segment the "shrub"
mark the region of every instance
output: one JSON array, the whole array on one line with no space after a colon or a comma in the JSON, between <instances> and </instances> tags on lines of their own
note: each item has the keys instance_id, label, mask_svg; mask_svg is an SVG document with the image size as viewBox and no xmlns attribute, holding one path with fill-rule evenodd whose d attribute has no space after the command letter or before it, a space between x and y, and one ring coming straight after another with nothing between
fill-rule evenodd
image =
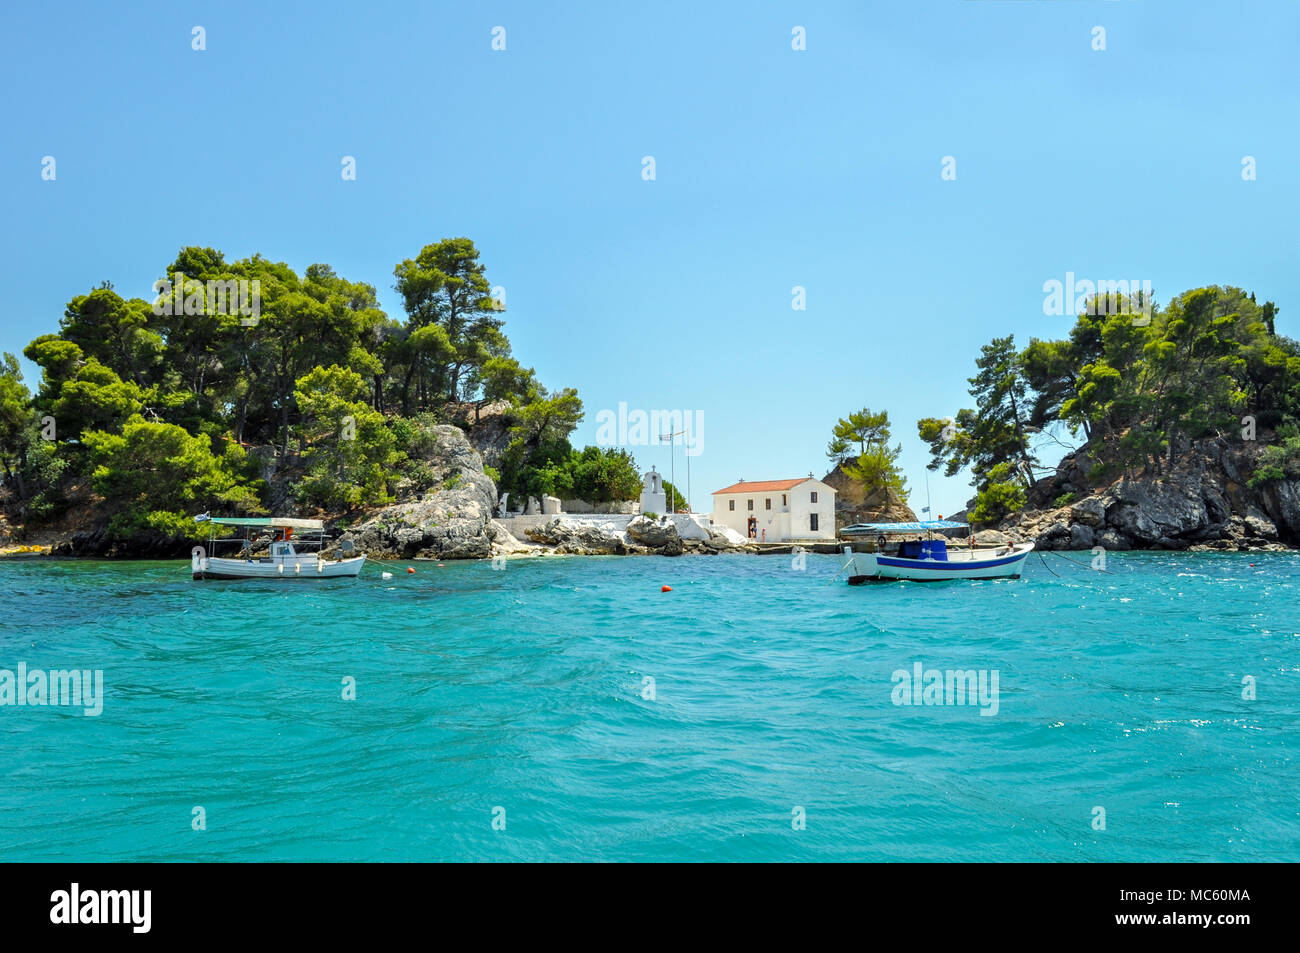
<instances>
[{"instance_id":1,"label":"shrub","mask_svg":"<svg viewBox=\"0 0 1300 953\"><path fill-rule=\"evenodd\" d=\"M440 422L434 412L423 412L413 417L394 417L387 423L395 439L395 448L413 458L428 458L437 445L437 437L432 428Z\"/></svg>"},{"instance_id":2,"label":"shrub","mask_svg":"<svg viewBox=\"0 0 1300 953\"><path fill-rule=\"evenodd\" d=\"M970 514L970 522L975 523L990 524L999 522L1005 517L1023 508L1026 502L1025 488L1015 481L1012 466L1008 463L1001 463L991 468L988 473L988 478L983 489L978 492L975 505Z\"/></svg>"},{"instance_id":3,"label":"shrub","mask_svg":"<svg viewBox=\"0 0 1300 953\"><path fill-rule=\"evenodd\" d=\"M1247 481L1249 487L1257 488L1269 482L1290 478L1300 477L1300 437L1289 437L1283 444L1267 446L1260 454L1254 471Z\"/></svg>"}]
</instances>

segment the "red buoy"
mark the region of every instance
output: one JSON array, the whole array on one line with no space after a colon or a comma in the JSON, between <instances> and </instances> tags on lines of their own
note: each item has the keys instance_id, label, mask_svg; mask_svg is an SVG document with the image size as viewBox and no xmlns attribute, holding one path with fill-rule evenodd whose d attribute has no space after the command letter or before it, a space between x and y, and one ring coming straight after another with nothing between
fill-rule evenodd
<instances>
[{"instance_id":1,"label":"red buoy","mask_svg":"<svg viewBox=\"0 0 1300 953\"><path fill-rule=\"evenodd\" d=\"M408 566L407 571L410 575L415 573L415 569L413 567L409 567Z\"/></svg>"},{"instance_id":2,"label":"red buoy","mask_svg":"<svg viewBox=\"0 0 1300 953\"><path fill-rule=\"evenodd\" d=\"M672 591L672 587L664 584L661 588L661 592L668 592Z\"/></svg>"}]
</instances>

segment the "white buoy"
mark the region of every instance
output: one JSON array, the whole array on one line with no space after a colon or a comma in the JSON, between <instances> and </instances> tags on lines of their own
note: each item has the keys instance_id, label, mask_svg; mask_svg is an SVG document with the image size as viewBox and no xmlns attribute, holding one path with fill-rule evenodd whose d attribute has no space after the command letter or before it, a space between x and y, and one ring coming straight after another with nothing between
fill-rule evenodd
<instances>
[{"instance_id":1,"label":"white buoy","mask_svg":"<svg viewBox=\"0 0 1300 953\"><path fill-rule=\"evenodd\" d=\"M392 580L392 573L388 572L382 572L382 580Z\"/></svg>"},{"instance_id":2,"label":"white buoy","mask_svg":"<svg viewBox=\"0 0 1300 953\"><path fill-rule=\"evenodd\" d=\"M283 572L284 566L282 562L278 565L278 571L282 576Z\"/></svg>"}]
</instances>

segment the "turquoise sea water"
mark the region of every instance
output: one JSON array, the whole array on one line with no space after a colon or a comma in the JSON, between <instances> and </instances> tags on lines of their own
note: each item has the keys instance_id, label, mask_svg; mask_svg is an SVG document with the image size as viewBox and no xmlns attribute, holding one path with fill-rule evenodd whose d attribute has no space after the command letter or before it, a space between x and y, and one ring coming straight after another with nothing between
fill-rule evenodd
<instances>
[{"instance_id":1,"label":"turquoise sea water","mask_svg":"<svg viewBox=\"0 0 1300 953\"><path fill-rule=\"evenodd\" d=\"M191 582L187 562L0 562L0 667L103 669L106 696L100 717L57 707L0 707L0 855L9 860L1126 860L1300 860L1300 555L1110 554L1107 575L1090 570L1086 553L1073 560L1033 556L1023 580L850 586L831 581L841 558L810 555L802 573L785 557L557 558L511 561L504 572L486 562L401 564L387 583L371 565L354 582ZM923 668L997 671L998 713L986 717L974 706L896 706L892 672ZM1256 700L1242 699L1246 675L1256 678ZM206 830L191 829L196 805L206 812ZM355 678L356 700L343 700L343 679ZM1105 830L1094 830L1095 807L1105 808Z\"/></svg>"}]
</instances>

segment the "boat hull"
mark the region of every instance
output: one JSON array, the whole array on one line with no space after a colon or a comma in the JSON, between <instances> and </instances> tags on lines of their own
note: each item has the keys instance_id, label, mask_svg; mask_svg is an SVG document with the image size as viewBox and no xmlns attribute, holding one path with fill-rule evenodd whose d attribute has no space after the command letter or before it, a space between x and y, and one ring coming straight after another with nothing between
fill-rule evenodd
<instances>
[{"instance_id":1,"label":"boat hull","mask_svg":"<svg viewBox=\"0 0 1300 953\"><path fill-rule=\"evenodd\" d=\"M907 559L878 554L854 554L850 565L849 582L854 585L880 580L941 581L959 579L1017 578L1021 575L1024 561L1035 546L1031 543L1015 545L980 558L973 558L977 553L954 553L946 560L922 559Z\"/></svg>"},{"instance_id":2,"label":"boat hull","mask_svg":"<svg viewBox=\"0 0 1300 953\"><path fill-rule=\"evenodd\" d=\"M357 576L366 560L365 556L335 561L318 559L314 554L276 558L272 561L251 561L213 557L195 558L192 562L192 575L194 580L283 579L322 579L353 578Z\"/></svg>"}]
</instances>

